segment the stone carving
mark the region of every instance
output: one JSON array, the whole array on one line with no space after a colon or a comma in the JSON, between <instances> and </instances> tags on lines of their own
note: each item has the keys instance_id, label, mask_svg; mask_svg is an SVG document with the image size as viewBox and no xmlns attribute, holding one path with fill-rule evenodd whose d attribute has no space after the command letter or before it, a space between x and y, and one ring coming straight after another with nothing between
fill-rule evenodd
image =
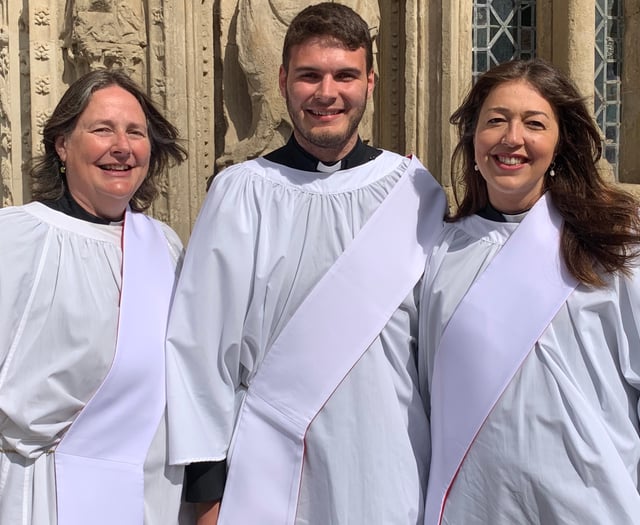
<instances>
[{"instance_id":1,"label":"stone carving","mask_svg":"<svg viewBox=\"0 0 640 525\"><path fill-rule=\"evenodd\" d=\"M285 103L278 89L278 72L281 61L281 48L288 25L300 9L316 1L293 2L286 0L238 0L233 23L229 26L229 39L235 39L235 46L228 44L223 64L223 83L224 115L227 131L224 142L224 152L215 162L218 168L266 153L284 144L291 131ZM379 27L380 13L377 0L342 0L346 4L353 8L367 21L375 36ZM371 137L366 131L370 126L371 103L362 127L366 139Z\"/></svg>"},{"instance_id":2,"label":"stone carving","mask_svg":"<svg viewBox=\"0 0 640 525\"><path fill-rule=\"evenodd\" d=\"M34 24L38 26L48 26L50 23L50 19L51 15L48 7L43 7L38 9L34 13Z\"/></svg>"},{"instance_id":3,"label":"stone carving","mask_svg":"<svg viewBox=\"0 0 640 525\"><path fill-rule=\"evenodd\" d=\"M13 199L11 189L11 144L9 107L10 101L10 96L8 82L9 66L8 51L9 39L4 17L0 21L0 206L4 207L13 204ZM0 0L0 8L4 7ZM4 12L3 8L0 12Z\"/></svg>"},{"instance_id":4,"label":"stone carving","mask_svg":"<svg viewBox=\"0 0 640 525\"><path fill-rule=\"evenodd\" d=\"M191 154L188 162L169 172L161 196L151 212L173 224L185 242L204 195L204 180L220 167L265 153L283 144L291 130L277 81L282 41L289 22L300 9L316 0L0 0L0 207L29 201L29 166L32 156L41 152L41 125L70 81L92 68L122 66L145 87L180 129ZM469 87L471 67L472 21L468 0L450 2L417 0L340 0L355 8L369 23L378 38L377 61L381 74L376 92L361 127L362 137L394 151L418 154L438 179L449 185L449 158L455 139L448 117ZM637 95L640 61L637 49L639 0L632 0L625 14L623 118L621 130L621 178L628 182L637 182L639 126L640 103ZM551 15L585 7L580 0L541 0L538 21L538 55L562 61L571 56L569 69L589 85L593 76L592 54L586 53L584 39L566 40L566 17ZM594 37L585 29L585 39Z\"/></svg>"},{"instance_id":5,"label":"stone carving","mask_svg":"<svg viewBox=\"0 0 640 525\"><path fill-rule=\"evenodd\" d=\"M51 88L51 78L48 76L42 76L44 77L37 78L34 83L34 92L39 95L49 95Z\"/></svg>"},{"instance_id":6,"label":"stone carving","mask_svg":"<svg viewBox=\"0 0 640 525\"><path fill-rule=\"evenodd\" d=\"M64 39L68 55L67 65L74 68L78 75L100 67L122 67L139 80L146 55L147 35L145 17L145 2L141 0L68 0L65 15Z\"/></svg>"},{"instance_id":7,"label":"stone carving","mask_svg":"<svg viewBox=\"0 0 640 525\"><path fill-rule=\"evenodd\" d=\"M49 44L45 42L42 42L35 45L33 49L34 57L36 60L45 61L49 60L50 56L50 48Z\"/></svg>"}]
</instances>

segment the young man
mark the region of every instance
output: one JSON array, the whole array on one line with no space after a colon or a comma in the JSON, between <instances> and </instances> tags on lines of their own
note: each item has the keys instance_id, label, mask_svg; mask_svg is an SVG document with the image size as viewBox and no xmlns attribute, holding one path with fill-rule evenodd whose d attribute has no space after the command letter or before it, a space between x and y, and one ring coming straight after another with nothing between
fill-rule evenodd
<instances>
[{"instance_id":1,"label":"young man","mask_svg":"<svg viewBox=\"0 0 640 525\"><path fill-rule=\"evenodd\" d=\"M422 520L429 452L429 427L416 369L417 287L432 240L441 227L445 204L442 190L417 160L367 146L359 139L358 126L374 87L372 43L366 23L353 10L337 3L324 2L304 9L293 20L285 38L279 82L294 127L288 144L265 157L230 167L215 178L193 232L176 295L168 334L168 373L171 462L187 465L187 499L200 503L200 522L223 524L418 524Z\"/></svg>"}]
</instances>

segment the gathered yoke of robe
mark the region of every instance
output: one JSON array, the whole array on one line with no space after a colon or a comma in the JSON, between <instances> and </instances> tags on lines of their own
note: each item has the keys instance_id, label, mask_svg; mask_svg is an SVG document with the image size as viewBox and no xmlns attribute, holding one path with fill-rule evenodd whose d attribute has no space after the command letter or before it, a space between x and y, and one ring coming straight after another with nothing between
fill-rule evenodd
<instances>
[{"instance_id":1,"label":"gathered yoke of robe","mask_svg":"<svg viewBox=\"0 0 640 525\"><path fill-rule=\"evenodd\" d=\"M638 523L640 515L640 440L638 410L640 387L640 276L636 269L630 278L617 275L607 277L607 286L599 289L578 285L541 336L488 416L467 454L451 488L444 509L442 523L450 525L509 525L516 523L547 525L573 523L630 525ZM428 400L435 356L443 331L460 300L518 226L517 222L499 222L478 216L472 216L446 225L425 273L420 315L420 376L430 378L424 385L423 397ZM512 315L528 315L525 310Z\"/></svg>"},{"instance_id":2,"label":"gathered yoke of robe","mask_svg":"<svg viewBox=\"0 0 640 525\"><path fill-rule=\"evenodd\" d=\"M103 224L85 217L78 218L71 208L58 211L40 203L32 203L27 205L0 209L0 376L0 523L24 523L34 525L56 525L56 494L53 450L76 417L102 382L111 365L116 345L122 260L121 241L122 223ZM177 519L183 473L181 468L166 466L166 421L162 418L145 461L145 523L149 525L172 522L171 515ZM161 223L171 258L176 265L182 253L182 245L174 231ZM8 361L9 350L17 344Z\"/></svg>"}]
</instances>

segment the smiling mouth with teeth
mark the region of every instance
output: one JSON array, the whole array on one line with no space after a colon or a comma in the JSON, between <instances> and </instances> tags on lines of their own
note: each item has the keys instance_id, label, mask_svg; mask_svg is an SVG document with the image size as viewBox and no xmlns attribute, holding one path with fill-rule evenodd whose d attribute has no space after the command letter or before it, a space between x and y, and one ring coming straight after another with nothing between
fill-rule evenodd
<instances>
[{"instance_id":1,"label":"smiling mouth with teeth","mask_svg":"<svg viewBox=\"0 0 640 525\"><path fill-rule=\"evenodd\" d=\"M497 160L500 162L504 164L511 165L516 165L523 164L527 161L525 159L518 157L510 157L496 156Z\"/></svg>"},{"instance_id":2,"label":"smiling mouth with teeth","mask_svg":"<svg viewBox=\"0 0 640 525\"><path fill-rule=\"evenodd\" d=\"M127 165L123 166L124 165L111 166L113 165L103 165L102 168L103 169L111 171L127 171L131 169L131 167Z\"/></svg>"},{"instance_id":3,"label":"smiling mouth with teeth","mask_svg":"<svg viewBox=\"0 0 640 525\"><path fill-rule=\"evenodd\" d=\"M326 111L312 110L308 110L310 113L316 116L331 116L336 115L342 113L342 111L340 110Z\"/></svg>"}]
</instances>

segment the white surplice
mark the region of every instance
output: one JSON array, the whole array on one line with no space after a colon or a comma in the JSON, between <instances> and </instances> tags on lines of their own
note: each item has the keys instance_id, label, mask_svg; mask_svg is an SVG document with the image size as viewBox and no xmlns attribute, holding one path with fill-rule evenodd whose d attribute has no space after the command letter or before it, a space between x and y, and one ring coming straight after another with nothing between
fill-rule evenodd
<instances>
[{"instance_id":1,"label":"white surplice","mask_svg":"<svg viewBox=\"0 0 640 525\"><path fill-rule=\"evenodd\" d=\"M56 499L53 449L107 374L115 352L121 280L121 224L99 225L73 218L37 203L0 210L0 449L0 524L56 525ZM177 524L182 481L182 468L166 466L166 423L163 417L152 443L145 464L145 525ZM166 225L161 224L172 260L177 264L182 248L177 235Z\"/></svg>"},{"instance_id":2,"label":"white surplice","mask_svg":"<svg viewBox=\"0 0 640 525\"><path fill-rule=\"evenodd\" d=\"M640 275L635 272L630 279L619 276L610 277L606 288L596 289L579 285L544 332L487 418L463 462L446 501L442 523L451 525L564 524L570 523L632 525L640 522L639 466L640 446L638 407L640 379ZM420 316L420 373L431 381L434 359L443 331L460 300L474 281L501 248L518 224L493 222L476 215L446 226L425 273ZM522 277L527 279L527 269L522 267ZM513 315L528 315L524 310Z\"/></svg>"},{"instance_id":3,"label":"white surplice","mask_svg":"<svg viewBox=\"0 0 640 525\"><path fill-rule=\"evenodd\" d=\"M247 387L272 343L314 285L331 266L397 182L410 160L385 151L382 156L361 166L329 174L297 171L260 159L229 168L216 177L194 228L170 318L167 353L170 460L182 464L225 459L230 449L237 415ZM422 518L429 447L427 420L423 401L419 396L416 364L417 290L408 296L377 339L344 380L310 426L307 436L296 524L418 524ZM387 171L379 168L390 163L395 167Z\"/></svg>"}]
</instances>

